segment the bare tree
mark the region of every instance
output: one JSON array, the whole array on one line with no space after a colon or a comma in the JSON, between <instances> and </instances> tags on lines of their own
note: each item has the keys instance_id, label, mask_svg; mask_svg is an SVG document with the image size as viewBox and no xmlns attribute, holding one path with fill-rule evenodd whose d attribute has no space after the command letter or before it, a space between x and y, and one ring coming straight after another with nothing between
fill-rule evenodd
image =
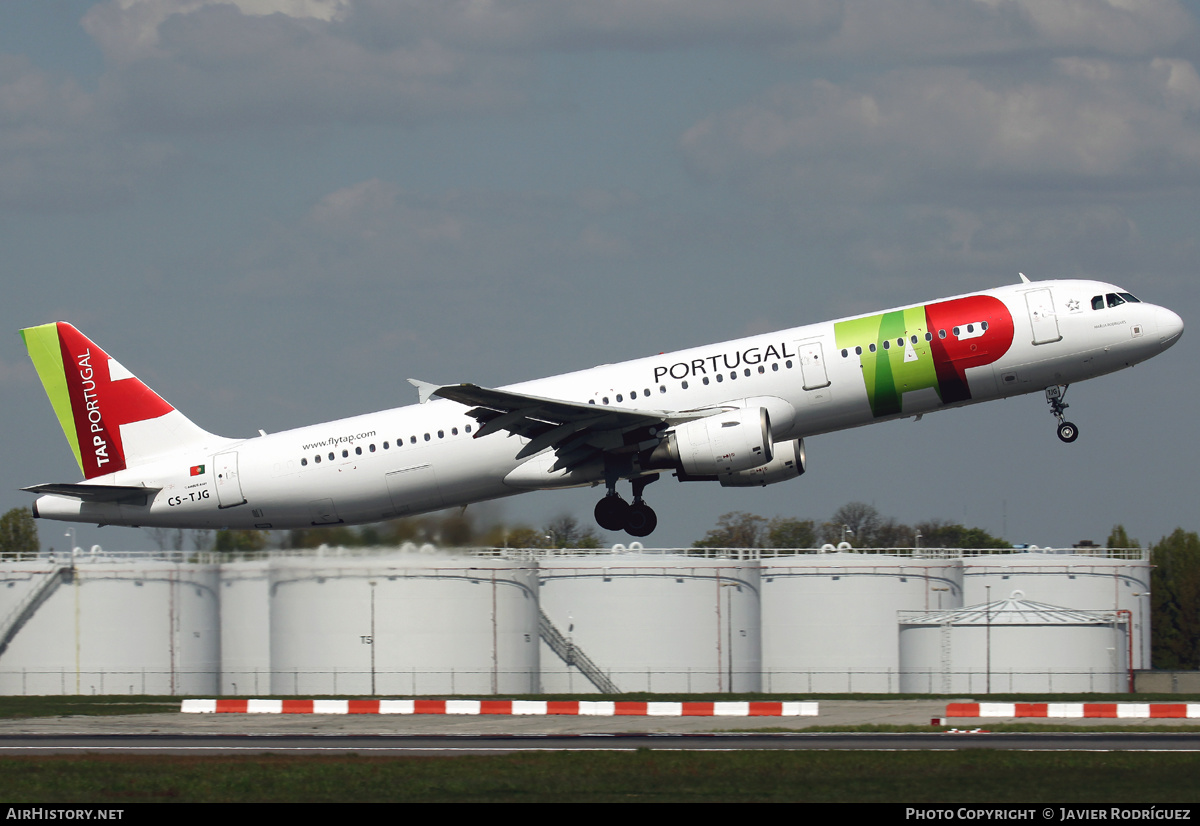
<instances>
[{"instance_id":1,"label":"bare tree","mask_svg":"<svg viewBox=\"0 0 1200 826\"><path fill-rule=\"evenodd\" d=\"M774 517L767 526L767 547L783 549L798 549L811 548L816 544L817 538L816 524L811 520L802 520L794 518Z\"/></svg>"},{"instance_id":2,"label":"bare tree","mask_svg":"<svg viewBox=\"0 0 1200 826\"><path fill-rule=\"evenodd\" d=\"M715 528L707 532L704 538L694 543L693 547L702 548L747 548L760 547L763 530L768 521L763 517L744 512L729 512L720 517Z\"/></svg>"},{"instance_id":3,"label":"bare tree","mask_svg":"<svg viewBox=\"0 0 1200 826\"><path fill-rule=\"evenodd\" d=\"M874 506L858 501L841 506L833 515L830 521L823 524L824 541L835 544L845 540L855 547L872 547L876 539L875 534L880 522L880 515Z\"/></svg>"}]
</instances>

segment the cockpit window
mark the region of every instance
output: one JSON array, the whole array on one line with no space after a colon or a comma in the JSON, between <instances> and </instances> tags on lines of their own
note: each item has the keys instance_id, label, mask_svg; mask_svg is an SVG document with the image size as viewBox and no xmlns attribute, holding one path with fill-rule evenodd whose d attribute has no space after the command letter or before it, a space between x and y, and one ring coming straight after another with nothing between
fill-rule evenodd
<instances>
[{"instance_id":1,"label":"cockpit window","mask_svg":"<svg viewBox=\"0 0 1200 826\"><path fill-rule=\"evenodd\" d=\"M1091 303L1092 309L1097 310L1104 309L1105 306L1104 301L1104 296L1098 295L1093 297Z\"/></svg>"},{"instance_id":2,"label":"cockpit window","mask_svg":"<svg viewBox=\"0 0 1200 826\"><path fill-rule=\"evenodd\" d=\"M1114 293L1106 294L1107 303L1109 308L1115 307L1125 303L1124 299Z\"/></svg>"},{"instance_id":3,"label":"cockpit window","mask_svg":"<svg viewBox=\"0 0 1200 826\"><path fill-rule=\"evenodd\" d=\"M1131 294L1123 292L1118 294L1122 298L1126 301L1132 303L1141 303L1140 300Z\"/></svg>"}]
</instances>

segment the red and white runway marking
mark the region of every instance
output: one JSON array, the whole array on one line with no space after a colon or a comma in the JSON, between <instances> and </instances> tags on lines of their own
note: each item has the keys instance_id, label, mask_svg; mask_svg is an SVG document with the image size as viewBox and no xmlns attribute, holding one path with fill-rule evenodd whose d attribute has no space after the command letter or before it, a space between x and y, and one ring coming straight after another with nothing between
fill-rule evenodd
<instances>
[{"instance_id":1,"label":"red and white runway marking","mask_svg":"<svg viewBox=\"0 0 1200 826\"><path fill-rule=\"evenodd\" d=\"M488 700L367 700L259 699L242 700L224 699L191 699L182 701L181 712L188 713L298 714L499 715L642 716L686 717L690 716L761 717L818 716L818 702L655 702Z\"/></svg>"},{"instance_id":2,"label":"red and white runway marking","mask_svg":"<svg viewBox=\"0 0 1200 826\"><path fill-rule=\"evenodd\" d=\"M1118 718L1125 719L1200 718L1200 703L984 703L948 703L946 718Z\"/></svg>"}]
</instances>

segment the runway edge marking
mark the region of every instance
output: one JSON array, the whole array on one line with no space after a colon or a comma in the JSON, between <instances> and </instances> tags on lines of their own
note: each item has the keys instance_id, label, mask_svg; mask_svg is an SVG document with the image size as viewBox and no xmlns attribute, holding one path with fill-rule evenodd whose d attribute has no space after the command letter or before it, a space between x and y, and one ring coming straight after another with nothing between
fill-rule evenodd
<instances>
[{"instance_id":1,"label":"runway edge marking","mask_svg":"<svg viewBox=\"0 0 1200 826\"><path fill-rule=\"evenodd\" d=\"M187 699L182 701L181 713L279 714L396 714L419 715L562 715L566 716L771 717L819 716L819 704L814 701L670 702L493 700L326 700L301 699Z\"/></svg>"},{"instance_id":2,"label":"runway edge marking","mask_svg":"<svg viewBox=\"0 0 1200 826\"><path fill-rule=\"evenodd\" d=\"M1135 719L1200 718L1200 703L1011 703L985 702L981 703L948 703L946 713L946 718L1108 718Z\"/></svg>"}]
</instances>

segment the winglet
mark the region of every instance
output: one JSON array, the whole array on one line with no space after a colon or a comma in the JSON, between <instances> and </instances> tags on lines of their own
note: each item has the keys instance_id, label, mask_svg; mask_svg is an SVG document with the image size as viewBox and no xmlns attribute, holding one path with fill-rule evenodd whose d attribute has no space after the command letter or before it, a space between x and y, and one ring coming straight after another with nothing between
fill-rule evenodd
<instances>
[{"instance_id":1,"label":"winglet","mask_svg":"<svg viewBox=\"0 0 1200 826\"><path fill-rule=\"evenodd\" d=\"M1023 273L1018 272L1020 273L1018 273L1023 283L1031 283L1029 278Z\"/></svg>"},{"instance_id":2,"label":"winglet","mask_svg":"<svg viewBox=\"0 0 1200 826\"><path fill-rule=\"evenodd\" d=\"M418 390L419 402L423 404L430 400L434 393L442 387L443 385L422 381L417 379L410 378L406 380Z\"/></svg>"}]
</instances>

